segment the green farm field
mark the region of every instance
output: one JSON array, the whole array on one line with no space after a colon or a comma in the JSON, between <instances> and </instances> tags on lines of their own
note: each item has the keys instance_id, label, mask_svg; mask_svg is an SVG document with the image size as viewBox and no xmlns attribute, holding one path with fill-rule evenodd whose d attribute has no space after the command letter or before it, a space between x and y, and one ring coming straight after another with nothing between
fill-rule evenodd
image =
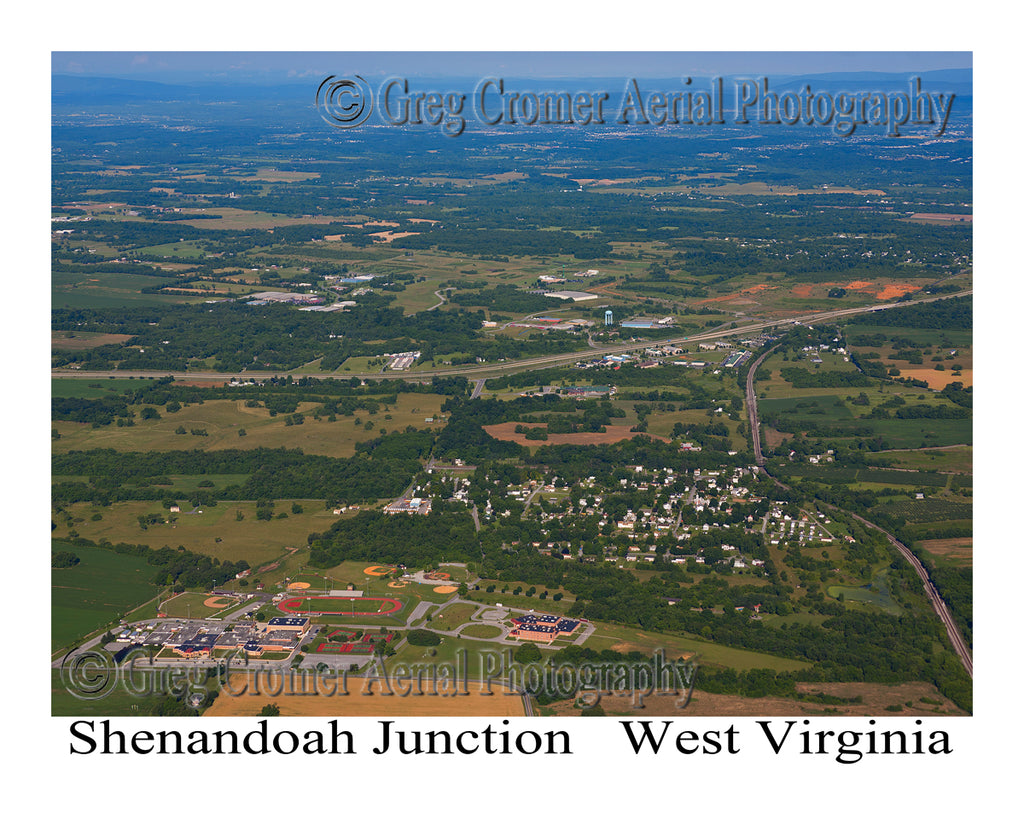
<instances>
[{"instance_id":1,"label":"green farm field","mask_svg":"<svg viewBox=\"0 0 1024 819\"><path fill-rule=\"evenodd\" d=\"M257 520L255 501L221 501L215 506L204 507L202 513L188 514L189 503L185 503L180 513L170 514L159 501L128 501L97 509L86 503L68 505L66 509L77 521L73 525L80 535L91 540L145 544L154 549L183 546L188 550L233 562L245 559L253 568L282 556L288 548L305 550L308 534L326 531L339 518L323 508L323 501L302 501L303 514L290 514L291 502L278 501L275 511L289 514L285 519ZM174 517L174 523L150 525L143 531L137 517L156 513L166 520ZM103 520L92 521L92 515L98 512ZM62 522L58 521L58 532L62 532Z\"/></svg>"},{"instance_id":2,"label":"green farm field","mask_svg":"<svg viewBox=\"0 0 1024 819\"><path fill-rule=\"evenodd\" d=\"M185 259L193 259L205 256L205 252L196 241L180 241L140 248L138 253L150 256L160 256ZM210 225L220 221L218 220L210 220Z\"/></svg>"},{"instance_id":3,"label":"green farm field","mask_svg":"<svg viewBox=\"0 0 1024 819\"><path fill-rule=\"evenodd\" d=\"M917 541L916 546L926 552L933 560L937 566L965 567L973 565L973 540L969 537L961 538L948 538Z\"/></svg>"},{"instance_id":4,"label":"green farm field","mask_svg":"<svg viewBox=\"0 0 1024 819\"><path fill-rule=\"evenodd\" d=\"M868 421L855 420L844 423L838 421L835 426L849 429L851 437L855 428L866 423L870 424L874 435L881 436L891 448L907 448L958 445L971 445L973 437L972 425L962 420L928 419L926 423L915 419L900 420L896 418Z\"/></svg>"},{"instance_id":5,"label":"green farm field","mask_svg":"<svg viewBox=\"0 0 1024 819\"><path fill-rule=\"evenodd\" d=\"M879 460L891 463L893 467L908 469L937 469L941 471L971 474L973 470L973 446L952 446L947 448L935 448L906 451L893 450L867 455L869 460Z\"/></svg>"},{"instance_id":6,"label":"green farm field","mask_svg":"<svg viewBox=\"0 0 1024 819\"><path fill-rule=\"evenodd\" d=\"M128 427L107 426L95 429L89 424L73 422L56 422L52 425L62 436L51 445L54 453L102 448L130 451L205 450L271 448L301 448L306 454L348 457L355 453L355 443L378 438L381 430L400 431L411 425L417 429L434 428L437 424L427 424L425 419L439 415L443 396L405 393L397 395L397 403L374 415L360 410L353 416L338 416L335 422L306 417L301 425L287 425L285 413L274 416L264 407L247 407L243 400L213 400L184 407L174 414L162 410L160 419L145 421L136 418L135 426ZM310 412L319 405L307 402L299 404L298 413ZM206 430L206 435L191 435L191 429ZM182 426L187 432L181 435L175 431ZM244 428L245 436L238 435Z\"/></svg>"},{"instance_id":7,"label":"green farm field","mask_svg":"<svg viewBox=\"0 0 1024 819\"><path fill-rule=\"evenodd\" d=\"M115 379L91 380L68 378L51 378L51 396L61 398L97 398L112 395L116 395L147 386L152 383L154 379Z\"/></svg>"},{"instance_id":8,"label":"green farm field","mask_svg":"<svg viewBox=\"0 0 1024 819\"><path fill-rule=\"evenodd\" d=\"M954 348L968 347L972 342L972 333L968 330L918 328L863 324L857 323L849 325L846 329L847 336L854 339L864 335L883 335L887 338L900 338L909 340L919 344L927 344L947 346Z\"/></svg>"},{"instance_id":9,"label":"green farm field","mask_svg":"<svg viewBox=\"0 0 1024 819\"><path fill-rule=\"evenodd\" d=\"M597 623L597 631L584 643L585 647L597 650L610 649L620 652L638 651L648 654L663 648L668 659L696 655L698 663L744 670L756 668L768 668L778 671L794 671L809 667L808 663L751 651L723 646L688 637L639 631L634 628Z\"/></svg>"},{"instance_id":10,"label":"green farm field","mask_svg":"<svg viewBox=\"0 0 1024 819\"><path fill-rule=\"evenodd\" d=\"M926 498L911 500L900 500L883 504L879 504L874 508L879 513L886 514L909 523L930 523L941 521L970 520L972 516L973 505L969 502L954 501L938 498Z\"/></svg>"},{"instance_id":11,"label":"green farm field","mask_svg":"<svg viewBox=\"0 0 1024 819\"><path fill-rule=\"evenodd\" d=\"M844 394L826 395L817 393L781 398L758 399L758 408L760 412L783 415L783 417L809 415L820 421L854 418L854 414L849 404L843 400ZM871 408L857 407L858 410Z\"/></svg>"},{"instance_id":12,"label":"green farm field","mask_svg":"<svg viewBox=\"0 0 1024 819\"><path fill-rule=\"evenodd\" d=\"M163 700L165 696L162 692L137 696L122 685L114 686L108 695L96 700L82 699L73 695L69 692L60 670L52 669L50 677L50 701L51 715L57 717L98 717L121 716L142 716L149 715L153 707Z\"/></svg>"},{"instance_id":13,"label":"green farm field","mask_svg":"<svg viewBox=\"0 0 1024 819\"><path fill-rule=\"evenodd\" d=\"M90 547L74 547L55 539L52 544L53 551L70 551L79 556L81 562L71 568L51 570L51 596L52 600L51 647L55 650L124 616L127 612L156 595L157 589L150 581L157 570L141 558Z\"/></svg>"},{"instance_id":14,"label":"green farm field","mask_svg":"<svg viewBox=\"0 0 1024 819\"><path fill-rule=\"evenodd\" d=\"M51 300L53 307L81 308L85 307L94 308L167 303L181 303L197 300L185 297L139 292L143 288L168 285L172 280L153 276L100 272L88 274L55 271L51 275Z\"/></svg>"},{"instance_id":15,"label":"green farm field","mask_svg":"<svg viewBox=\"0 0 1024 819\"><path fill-rule=\"evenodd\" d=\"M55 350L76 350L91 349L96 347L123 343L131 339L132 335L111 333L54 331L51 334L51 348Z\"/></svg>"}]
</instances>

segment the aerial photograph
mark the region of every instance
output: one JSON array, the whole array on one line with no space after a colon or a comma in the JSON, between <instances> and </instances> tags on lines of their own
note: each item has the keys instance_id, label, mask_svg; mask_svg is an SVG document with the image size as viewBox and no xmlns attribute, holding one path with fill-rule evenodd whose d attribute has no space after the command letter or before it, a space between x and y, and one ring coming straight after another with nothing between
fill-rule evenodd
<instances>
[{"instance_id":1,"label":"aerial photograph","mask_svg":"<svg viewBox=\"0 0 1024 819\"><path fill-rule=\"evenodd\" d=\"M491 717L781 717L841 716L917 720L973 715L973 73L971 52L53 52L50 56L50 714L57 717Z\"/></svg>"}]
</instances>

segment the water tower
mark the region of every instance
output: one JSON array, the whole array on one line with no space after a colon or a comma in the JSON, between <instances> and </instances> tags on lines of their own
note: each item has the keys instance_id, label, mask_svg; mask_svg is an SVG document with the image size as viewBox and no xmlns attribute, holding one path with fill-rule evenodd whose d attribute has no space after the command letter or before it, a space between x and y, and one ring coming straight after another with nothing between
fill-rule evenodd
<instances>
[{"instance_id":1,"label":"water tower","mask_svg":"<svg viewBox=\"0 0 1024 819\"><path fill-rule=\"evenodd\" d=\"M611 310L606 310L604 316L604 326L611 326L613 323L613 314Z\"/></svg>"}]
</instances>

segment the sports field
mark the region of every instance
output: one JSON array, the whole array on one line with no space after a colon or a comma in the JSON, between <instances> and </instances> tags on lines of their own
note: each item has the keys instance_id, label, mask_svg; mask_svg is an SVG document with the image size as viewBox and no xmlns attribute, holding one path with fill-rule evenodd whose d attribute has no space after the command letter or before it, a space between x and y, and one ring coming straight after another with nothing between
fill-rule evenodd
<instances>
[{"instance_id":1,"label":"sports field","mask_svg":"<svg viewBox=\"0 0 1024 819\"><path fill-rule=\"evenodd\" d=\"M293 597L282 601L277 607L286 614L338 614L353 615L357 614L388 615L399 611L402 607L402 601L393 598L373 597Z\"/></svg>"},{"instance_id":2,"label":"sports field","mask_svg":"<svg viewBox=\"0 0 1024 819\"><path fill-rule=\"evenodd\" d=\"M416 681L391 678L391 695L380 682L371 683L360 678L340 679L327 678L314 682L287 679L263 672L252 680L242 673L232 674L228 684L231 690L242 692L236 697L224 690L203 716L258 716L263 707L273 703L279 707L281 716L331 716L407 717L462 716L511 717L525 715L523 700L519 694L507 693L497 682L491 685L492 694L486 695L480 683L470 681L466 687L468 693L455 695L459 689L445 689L440 681L434 687L426 678L418 688Z\"/></svg>"}]
</instances>

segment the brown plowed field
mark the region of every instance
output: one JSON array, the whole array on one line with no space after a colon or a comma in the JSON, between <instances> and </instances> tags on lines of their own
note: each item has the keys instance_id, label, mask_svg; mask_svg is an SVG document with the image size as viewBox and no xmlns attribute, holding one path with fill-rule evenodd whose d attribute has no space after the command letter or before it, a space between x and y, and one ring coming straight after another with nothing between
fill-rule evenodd
<instances>
[{"instance_id":1,"label":"brown plowed field","mask_svg":"<svg viewBox=\"0 0 1024 819\"><path fill-rule=\"evenodd\" d=\"M973 537L961 538L939 539L919 541L918 545L924 550L937 557L942 557L965 564L971 564L973 560Z\"/></svg>"},{"instance_id":2,"label":"brown plowed field","mask_svg":"<svg viewBox=\"0 0 1024 819\"><path fill-rule=\"evenodd\" d=\"M960 382L965 388L973 385L973 370L966 369L957 374L950 370L939 371L928 368L900 368L900 376L925 381L931 389L940 390L949 384L955 382Z\"/></svg>"}]
</instances>

